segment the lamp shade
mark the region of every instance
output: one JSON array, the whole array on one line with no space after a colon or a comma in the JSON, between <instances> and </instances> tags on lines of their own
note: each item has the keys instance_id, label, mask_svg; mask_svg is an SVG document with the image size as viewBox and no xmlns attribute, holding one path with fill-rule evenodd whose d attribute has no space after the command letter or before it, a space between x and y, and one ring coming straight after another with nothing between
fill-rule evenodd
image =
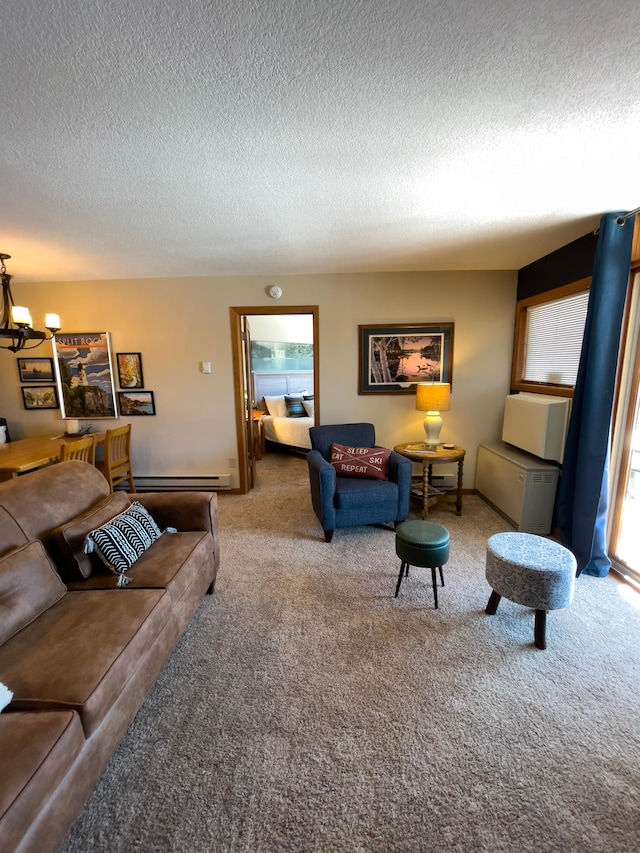
<instances>
[{"instance_id":1,"label":"lamp shade","mask_svg":"<svg viewBox=\"0 0 640 853\"><path fill-rule=\"evenodd\" d=\"M416 409L419 411L433 411L438 412L450 410L450 383L417 383L416 402Z\"/></svg>"}]
</instances>

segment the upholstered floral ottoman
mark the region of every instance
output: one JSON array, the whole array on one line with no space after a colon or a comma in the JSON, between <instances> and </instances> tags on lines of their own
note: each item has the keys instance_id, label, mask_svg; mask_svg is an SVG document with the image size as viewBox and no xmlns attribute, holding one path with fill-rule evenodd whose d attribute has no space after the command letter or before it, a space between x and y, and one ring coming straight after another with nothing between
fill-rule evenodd
<instances>
[{"instance_id":1,"label":"upholstered floral ottoman","mask_svg":"<svg viewBox=\"0 0 640 853\"><path fill-rule=\"evenodd\" d=\"M570 551L554 541L536 535L525 533L507 532L493 535L487 542L486 578L492 590L486 609L487 614L494 615L502 597L535 610L534 643L538 649L546 649L546 614L548 610L561 609L569 606L573 598L576 568L576 559Z\"/></svg>"}]
</instances>

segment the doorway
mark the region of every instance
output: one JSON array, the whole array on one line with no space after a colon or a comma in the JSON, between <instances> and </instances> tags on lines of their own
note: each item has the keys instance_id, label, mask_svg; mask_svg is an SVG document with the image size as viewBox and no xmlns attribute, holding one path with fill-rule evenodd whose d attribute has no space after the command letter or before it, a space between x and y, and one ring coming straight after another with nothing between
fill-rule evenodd
<instances>
[{"instance_id":1,"label":"doorway","mask_svg":"<svg viewBox=\"0 0 640 853\"><path fill-rule=\"evenodd\" d=\"M256 402L253 398L253 384L251 380L251 339L250 328L252 316L271 316L301 314L312 316L313 330L313 376L315 407L315 423L319 422L320 401L319 396L319 306L260 306L258 307L230 307L230 313L236 425L238 456L239 492L243 494L248 492L254 485L256 458L254 435L253 410Z\"/></svg>"}]
</instances>

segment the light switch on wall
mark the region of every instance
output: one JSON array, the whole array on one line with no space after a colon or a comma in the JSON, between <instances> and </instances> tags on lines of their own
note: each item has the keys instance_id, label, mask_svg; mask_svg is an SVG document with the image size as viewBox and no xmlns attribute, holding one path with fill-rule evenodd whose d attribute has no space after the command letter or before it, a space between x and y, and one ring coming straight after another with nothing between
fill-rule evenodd
<instances>
[{"instance_id":1,"label":"light switch on wall","mask_svg":"<svg viewBox=\"0 0 640 853\"><path fill-rule=\"evenodd\" d=\"M203 374L210 374L211 372L211 362L202 362L201 365L201 369Z\"/></svg>"}]
</instances>

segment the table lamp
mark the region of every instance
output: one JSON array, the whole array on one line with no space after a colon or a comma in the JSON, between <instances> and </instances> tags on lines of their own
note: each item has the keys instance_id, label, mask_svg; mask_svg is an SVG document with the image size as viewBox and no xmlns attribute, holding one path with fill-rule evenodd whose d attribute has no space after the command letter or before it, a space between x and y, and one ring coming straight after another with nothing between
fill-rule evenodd
<instances>
[{"instance_id":1,"label":"table lamp","mask_svg":"<svg viewBox=\"0 0 640 853\"><path fill-rule=\"evenodd\" d=\"M439 436L442 425L442 420L440 416L440 411L450 411L450 383L418 383L416 394L416 410L427 412L423 422L426 436L426 445L435 449L440 442Z\"/></svg>"}]
</instances>

